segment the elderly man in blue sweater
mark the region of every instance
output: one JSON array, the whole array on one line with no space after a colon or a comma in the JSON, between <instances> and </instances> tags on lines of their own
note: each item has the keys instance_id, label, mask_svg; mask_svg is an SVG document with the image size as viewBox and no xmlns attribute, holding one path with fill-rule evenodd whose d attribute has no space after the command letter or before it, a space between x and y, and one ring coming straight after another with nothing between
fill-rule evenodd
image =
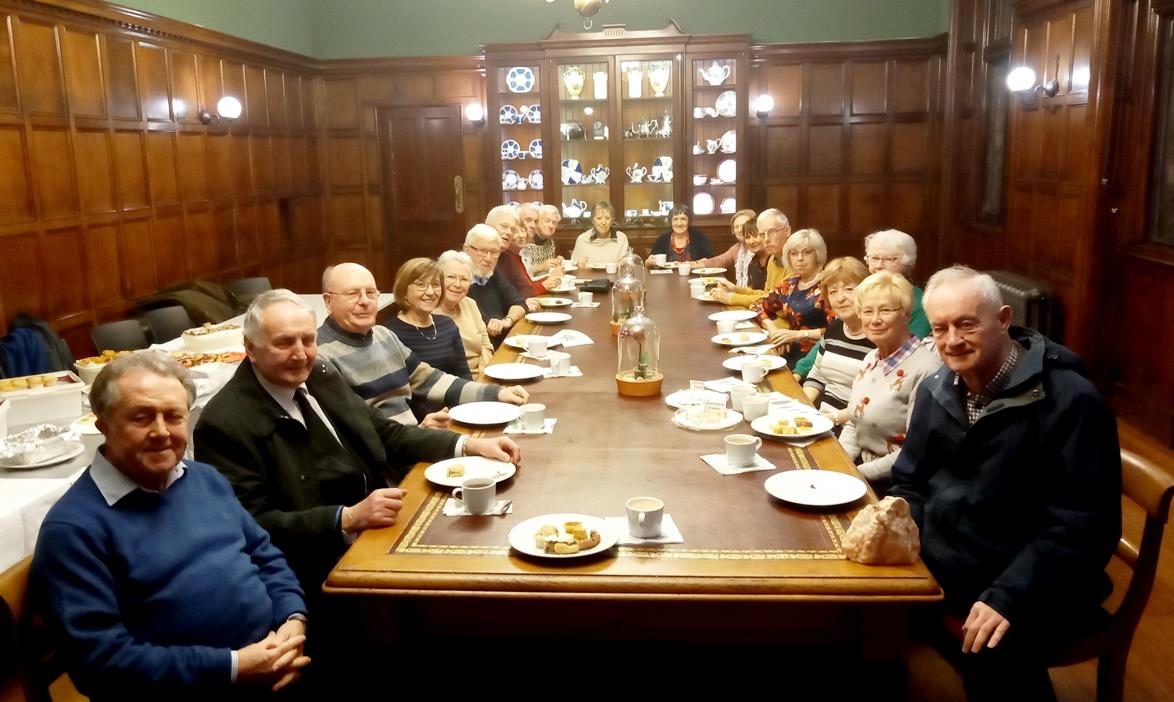
<instances>
[{"instance_id":1,"label":"elderly man in blue sweater","mask_svg":"<svg viewBox=\"0 0 1174 702\"><path fill-rule=\"evenodd\" d=\"M298 581L269 537L240 504L227 480L209 465L182 460L188 439L188 409L196 390L185 369L165 354L141 353L114 360L95 380L90 399L105 441L88 470L50 511L41 529L32 568L32 591L44 610L78 688L94 700L250 697L288 685L310 661L304 654L306 610Z\"/></svg>"}]
</instances>

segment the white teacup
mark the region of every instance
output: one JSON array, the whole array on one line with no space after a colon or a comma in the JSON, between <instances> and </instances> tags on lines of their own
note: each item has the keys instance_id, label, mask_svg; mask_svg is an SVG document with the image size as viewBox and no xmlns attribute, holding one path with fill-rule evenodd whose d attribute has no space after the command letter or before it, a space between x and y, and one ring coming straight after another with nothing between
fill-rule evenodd
<instances>
[{"instance_id":1,"label":"white teacup","mask_svg":"<svg viewBox=\"0 0 1174 702\"><path fill-rule=\"evenodd\" d=\"M577 299L579 304L590 304L593 300L593 294L590 292L578 292Z\"/></svg>"},{"instance_id":2,"label":"white teacup","mask_svg":"<svg viewBox=\"0 0 1174 702\"><path fill-rule=\"evenodd\" d=\"M607 264L605 270L607 274L615 274L618 268L617 263L612 262Z\"/></svg>"},{"instance_id":3,"label":"white teacup","mask_svg":"<svg viewBox=\"0 0 1174 702\"><path fill-rule=\"evenodd\" d=\"M708 181L708 176L701 174L695 174L693 177L693 184L696 186L701 186L705 185Z\"/></svg>"},{"instance_id":4,"label":"white teacup","mask_svg":"<svg viewBox=\"0 0 1174 702\"><path fill-rule=\"evenodd\" d=\"M755 464L756 453L762 444L762 438L746 434L732 434L724 437L725 452L727 464L732 467L747 467Z\"/></svg>"},{"instance_id":5,"label":"white teacup","mask_svg":"<svg viewBox=\"0 0 1174 702\"><path fill-rule=\"evenodd\" d=\"M526 346L528 355L536 359L542 359L546 358L548 351L548 340L543 337L531 337L528 341Z\"/></svg>"},{"instance_id":6,"label":"white teacup","mask_svg":"<svg viewBox=\"0 0 1174 702\"><path fill-rule=\"evenodd\" d=\"M682 263L678 268L678 274L684 277L686 277L691 274L691 266L686 263Z\"/></svg>"},{"instance_id":7,"label":"white teacup","mask_svg":"<svg viewBox=\"0 0 1174 702\"><path fill-rule=\"evenodd\" d=\"M661 525L663 516L664 502L658 498L650 497L635 497L628 500L626 504L629 532L633 536L639 538L655 538L661 534Z\"/></svg>"},{"instance_id":8,"label":"white teacup","mask_svg":"<svg viewBox=\"0 0 1174 702\"><path fill-rule=\"evenodd\" d=\"M769 410L769 403L770 399L765 395L754 394L744 397L742 403L744 419L750 421L766 415Z\"/></svg>"},{"instance_id":9,"label":"white teacup","mask_svg":"<svg viewBox=\"0 0 1174 702\"><path fill-rule=\"evenodd\" d=\"M570 354L552 351L550 354L550 365L553 375L558 376L567 376L570 372Z\"/></svg>"},{"instance_id":10,"label":"white teacup","mask_svg":"<svg viewBox=\"0 0 1174 702\"><path fill-rule=\"evenodd\" d=\"M489 513L495 504L496 500L496 481L492 478L479 477L468 479L462 482L461 486L454 489L452 493L453 498L461 502L470 514L481 515Z\"/></svg>"},{"instance_id":11,"label":"white teacup","mask_svg":"<svg viewBox=\"0 0 1174 702\"><path fill-rule=\"evenodd\" d=\"M756 394L756 389L746 385L740 385L732 388L729 392L730 402L732 409L738 412L744 412L743 400L748 396Z\"/></svg>"},{"instance_id":12,"label":"white teacup","mask_svg":"<svg viewBox=\"0 0 1174 702\"><path fill-rule=\"evenodd\" d=\"M718 334L728 334L734 332L736 324L735 320L723 319L716 322L716 326Z\"/></svg>"},{"instance_id":13,"label":"white teacup","mask_svg":"<svg viewBox=\"0 0 1174 702\"><path fill-rule=\"evenodd\" d=\"M662 254L654 254L653 259L654 263L659 266L664 266L667 261L667 254L660 253Z\"/></svg>"},{"instance_id":14,"label":"white teacup","mask_svg":"<svg viewBox=\"0 0 1174 702\"><path fill-rule=\"evenodd\" d=\"M765 364L761 360L755 359L746 359L741 366L741 372L743 381L751 384L758 384L765 378L766 372Z\"/></svg>"},{"instance_id":15,"label":"white teacup","mask_svg":"<svg viewBox=\"0 0 1174 702\"><path fill-rule=\"evenodd\" d=\"M522 428L528 431L537 431L545 428L546 412L546 405L537 403L531 403L523 405L519 408L520 412Z\"/></svg>"}]
</instances>

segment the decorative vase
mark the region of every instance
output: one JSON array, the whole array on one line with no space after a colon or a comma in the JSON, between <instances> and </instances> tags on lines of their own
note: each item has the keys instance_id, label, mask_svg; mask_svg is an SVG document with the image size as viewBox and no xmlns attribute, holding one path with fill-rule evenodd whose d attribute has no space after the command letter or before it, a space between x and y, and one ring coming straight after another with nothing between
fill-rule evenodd
<instances>
[{"instance_id":1,"label":"decorative vase","mask_svg":"<svg viewBox=\"0 0 1174 702\"><path fill-rule=\"evenodd\" d=\"M648 76L650 85L656 97L664 97L666 89L669 83L671 72L671 64L667 62L658 62L651 65Z\"/></svg>"},{"instance_id":2,"label":"decorative vase","mask_svg":"<svg viewBox=\"0 0 1174 702\"><path fill-rule=\"evenodd\" d=\"M583 69L578 66L569 66L564 69L563 81L567 92L572 99L578 99L583 89L585 82L585 75Z\"/></svg>"}]
</instances>

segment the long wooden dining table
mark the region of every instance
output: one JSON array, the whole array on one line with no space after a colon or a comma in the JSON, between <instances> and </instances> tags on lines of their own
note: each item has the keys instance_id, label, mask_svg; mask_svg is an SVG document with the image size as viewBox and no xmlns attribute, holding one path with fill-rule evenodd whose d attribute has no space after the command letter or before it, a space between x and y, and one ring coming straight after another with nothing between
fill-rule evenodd
<instances>
[{"instance_id":1,"label":"long wooden dining table","mask_svg":"<svg viewBox=\"0 0 1174 702\"><path fill-rule=\"evenodd\" d=\"M690 380L714 380L732 375L722 364L730 350L710 341L716 330L708 315L724 307L691 299L686 279L675 274L647 276L647 313L661 329L660 369L664 375L663 395L647 398L624 397L616 390L617 349L609 327L611 313L608 295L596 294L597 308L564 307L573 319L561 325L519 324L516 333L551 335L566 327L586 333L595 343L567 349L583 376L540 379L527 385L532 402L544 403L557 422L552 434L514 436L523 453L516 475L498 486L498 497L513 500L513 513L503 516L447 517L441 510L451 490L429 484L419 464L401 484L408 492L396 526L363 533L332 571L323 588L328 594L362 596L371 613L368 624L386 638L500 634L505 623L514 636L551 637L555 632L613 640L808 641L854 644L865 658L882 661L902 656L907 608L940 600L940 589L921 561L909 566L866 566L846 560L840 544L855 512L877 498L873 493L837 510L809 510L785 504L766 493L763 483L774 471L722 476L699 457L723 452L723 436L733 432L753 433L746 421L727 431L691 431L674 426L664 395L689 387ZM510 549L507 537L513 525L547 513L573 512L608 517L624 516L626 499L643 494L661 498L685 540L679 544L618 546L594 557L561 560L531 557ZM767 438L759 453L781 470L824 470L859 475L835 439L827 436L804 448ZM802 391L788 371L771 373L759 388L802 398ZM491 363L528 361L503 344ZM500 428L470 430L477 435L500 435Z\"/></svg>"}]
</instances>

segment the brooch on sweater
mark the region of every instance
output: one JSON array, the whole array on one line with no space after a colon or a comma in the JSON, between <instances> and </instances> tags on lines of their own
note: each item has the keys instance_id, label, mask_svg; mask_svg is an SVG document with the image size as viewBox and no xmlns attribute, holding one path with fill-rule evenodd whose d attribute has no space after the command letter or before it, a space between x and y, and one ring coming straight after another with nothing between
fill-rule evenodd
<instances>
[{"instance_id":1,"label":"brooch on sweater","mask_svg":"<svg viewBox=\"0 0 1174 702\"><path fill-rule=\"evenodd\" d=\"M864 413L864 408L870 401L868 397L864 397L861 401L857 403L852 414L856 417L863 417Z\"/></svg>"},{"instance_id":2,"label":"brooch on sweater","mask_svg":"<svg viewBox=\"0 0 1174 702\"><path fill-rule=\"evenodd\" d=\"M905 377L905 371L899 368L896 372L896 378L890 385L890 389L895 392L899 392L902 388Z\"/></svg>"}]
</instances>

